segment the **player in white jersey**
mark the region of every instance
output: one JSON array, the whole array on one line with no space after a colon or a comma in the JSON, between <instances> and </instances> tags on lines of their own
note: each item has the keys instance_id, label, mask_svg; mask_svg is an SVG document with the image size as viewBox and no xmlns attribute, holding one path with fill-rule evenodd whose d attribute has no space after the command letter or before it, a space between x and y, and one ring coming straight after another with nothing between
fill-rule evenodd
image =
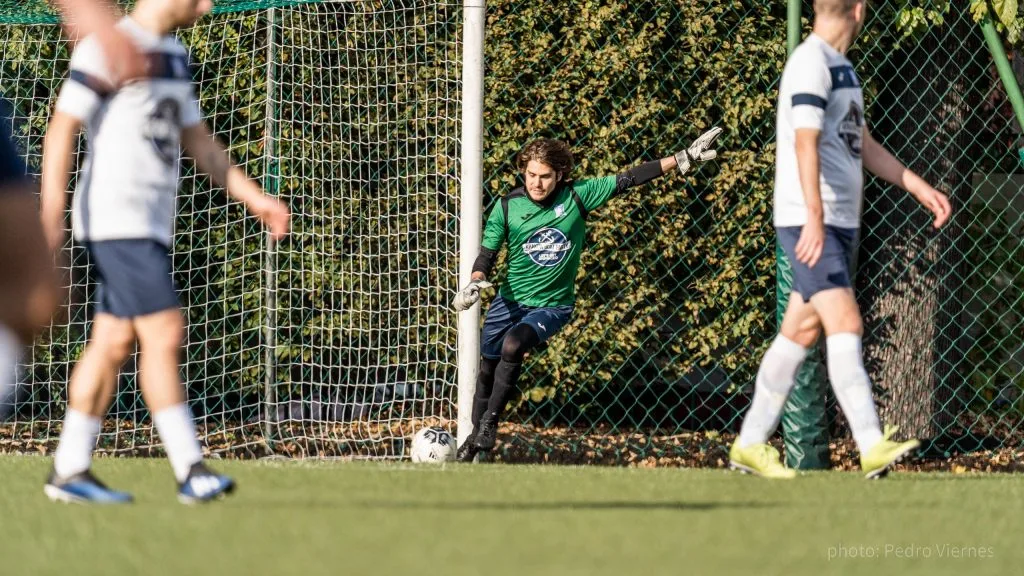
<instances>
[{"instance_id":1,"label":"player in white jersey","mask_svg":"<svg viewBox=\"0 0 1024 576\"><path fill-rule=\"evenodd\" d=\"M0 113L0 268L3 272L0 282L0 420L7 416L8 401L13 402L16 363L23 349L30 344L39 330L49 323L58 300L57 281L36 214L38 210L34 184L27 176L25 167L9 135L10 117ZM137 74L141 64L141 57L124 35L113 29L115 18L106 5L96 0L53 0L63 12L67 29L72 37L93 33L99 38L108 59L115 64L119 79ZM0 108L8 108L0 101Z\"/></svg>"},{"instance_id":2,"label":"player in white jersey","mask_svg":"<svg viewBox=\"0 0 1024 576\"><path fill-rule=\"evenodd\" d=\"M279 238L288 232L290 217L286 206L263 191L231 162L223 146L216 142L202 119L192 81L186 49L170 34L177 28L189 25L212 8L210 0L140 0L132 13L117 25L145 55L146 72L134 81L112 89L112 76L94 36L83 39L72 55L69 77L62 89L44 144L42 215L45 234L50 247L63 245L66 188L71 170L71 158L80 127L86 128L88 154L74 198L73 221L74 237L87 248L98 285L96 310L89 342L70 378L68 412L45 492L55 501L130 502L129 494L108 489L90 473L91 455L105 414L115 391L118 371L137 341L140 349L140 386L179 485L178 498L187 503L209 500L232 490L233 481L206 468L179 376L179 356L185 328L171 274L171 249L182 144L197 166L268 226L272 235Z\"/></svg>"},{"instance_id":3,"label":"player in white jersey","mask_svg":"<svg viewBox=\"0 0 1024 576\"><path fill-rule=\"evenodd\" d=\"M881 430L862 356L862 321L852 288L850 269L861 219L863 168L908 192L935 215L934 228L942 227L952 213L948 199L903 165L872 137L865 121L861 83L845 54L864 24L866 0L815 0L814 33L793 52L783 72L778 107L774 221L778 238L793 268L793 290L779 333L763 357L756 379L754 399L730 453L731 467L768 477L791 478L797 473L781 464L778 452L766 442L778 426L784 404L793 387L797 371L823 329L826 335L828 373L837 398L850 424L867 478L882 476L889 467L918 446L918 441L895 442L889 439L895 429Z\"/></svg>"}]
</instances>

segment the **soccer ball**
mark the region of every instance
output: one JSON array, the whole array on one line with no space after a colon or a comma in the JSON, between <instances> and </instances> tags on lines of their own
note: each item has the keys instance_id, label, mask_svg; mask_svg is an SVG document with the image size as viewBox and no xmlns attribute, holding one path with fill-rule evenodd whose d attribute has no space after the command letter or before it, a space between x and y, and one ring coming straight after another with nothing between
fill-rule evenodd
<instances>
[{"instance_id":1,"label":"soccer ball","mask_svg":"<svg viewBox=\"0 0 1024 576\"><path fill-rule=\"evenodd\" d=\"M456 439L445 429L436 426L421 429L414 435L411 447L411 458L413 463L441 463L454 460L456 453Z\"/></svg>"}]
</instances>

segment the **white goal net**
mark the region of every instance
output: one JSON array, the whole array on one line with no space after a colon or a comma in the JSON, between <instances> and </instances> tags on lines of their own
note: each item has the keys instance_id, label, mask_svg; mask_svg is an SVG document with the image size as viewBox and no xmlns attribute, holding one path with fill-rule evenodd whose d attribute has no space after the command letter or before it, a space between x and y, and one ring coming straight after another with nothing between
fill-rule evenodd
<instances>
[{"instance_id":1,"label":"white goal net","mask_svg":"<svg viewBox=\"0 0 1024 576\"><path fill-rule=\"evenodd\" d=\"M358 0L325 2L218 2L218 13L179 35L190 48L203 111L213 131L228 144L234 160L271 193L287 200L293 213L293 235L272 246L258 223L185 162L174 251L175 275L188 325L181 372L201 433L211 451L247 455L401 457L414 430L428 422L456 430L456 316L448 307L458 277L460 154L461 3L419 0L385 1ZM84 251L69 243L65 251L69 306L38 343L23 370L11 421L0 426L0 449L33 450L54 446L65 410L68 377L85 344L93 288ZM0 90L12 110L16 139L34 175L38 176L45 123L66 71L69 47L47 14L0 2ZM145 454L159 446L137 386L137 357L126 365L100 441L101 450Z\"/></svg>"}]
</instances>

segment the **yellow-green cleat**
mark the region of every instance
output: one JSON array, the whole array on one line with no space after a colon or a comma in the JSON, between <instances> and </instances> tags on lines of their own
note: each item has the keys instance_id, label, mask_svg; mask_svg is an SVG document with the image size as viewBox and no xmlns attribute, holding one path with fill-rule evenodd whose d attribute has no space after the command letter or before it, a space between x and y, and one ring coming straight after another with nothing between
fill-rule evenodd
<instances>
[{"instance_id":1,"label":"yellow-green cleat","mask_svg":"<svg viewBox=\"0 0 1024 576\"><path fill-rule=\"evenodd\" d=\"M787 468L781 462L779 452L769 444L756 444L741 448L737 438L730 450L730 468L744 472L761 476L765 478L782 479L792 479L798 474L795 470Z\"/></svg>"},{"instance_id":2,"label":"yellow-green cleat","mask_svg":"<svg viewBox=\"0 0 1024 576\"><path fill-rule=\"evenodd\" d=\"M861 465L867 479L883 478L888 472L891 466L901 460L920 446L920 441L913 439L903 442L896 442L889 439L898 430L897 426L886 426L881 440L866 452L861 454Z\"/></svg>"}]
</instances>

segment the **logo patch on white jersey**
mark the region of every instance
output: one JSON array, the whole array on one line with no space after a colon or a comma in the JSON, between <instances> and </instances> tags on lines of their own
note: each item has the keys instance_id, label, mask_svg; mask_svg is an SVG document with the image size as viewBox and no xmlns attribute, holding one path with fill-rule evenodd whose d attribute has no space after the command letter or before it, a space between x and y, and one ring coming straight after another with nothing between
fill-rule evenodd
<instances>
[{"instance_id":1,"label":"logo patch on white jersey","mask_svg":"<svg viewBox=\"0 0 1024 576\"><path fill-rule=\"evenodd\" d=\"M864 117L863 113L856 102L851 102L849 110L844 118L839 121L837 128L839 135L846 144L850 154L857 158L861 157L863 135Z\"/></svg>"},{"instance_id":2,"label":"logo patch on white jersey","mask_svg":"<svg viewBox=\"0 0 1024 576\"><path fill-rule=\"evenodd\" d=\"M149 116L143 130L144 135L151 143L158 157L168 165L178 161L180 149L181 111L179 103L171 98L164 98L158 102Z\"/></svg>"}]
</instances>

